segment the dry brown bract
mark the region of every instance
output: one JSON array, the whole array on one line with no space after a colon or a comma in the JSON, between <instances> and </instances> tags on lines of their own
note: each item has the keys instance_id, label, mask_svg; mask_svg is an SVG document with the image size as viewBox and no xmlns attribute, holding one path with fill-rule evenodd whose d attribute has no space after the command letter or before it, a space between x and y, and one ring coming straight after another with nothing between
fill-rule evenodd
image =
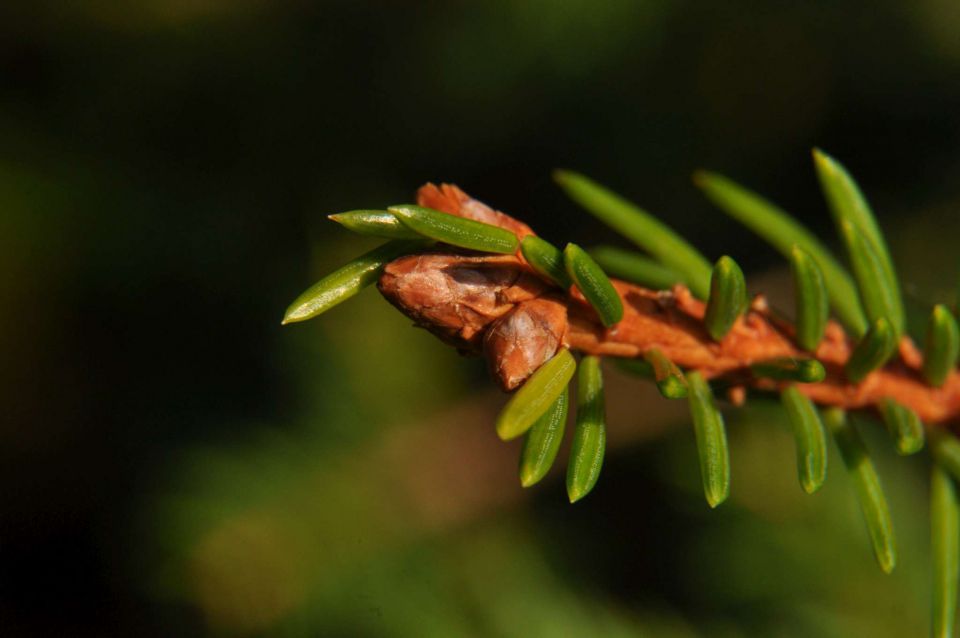
<instances>
[{"instance_id":1,"label":"dry brown bract","mask_svg":"<svg viewBox=\"0 0 960 638\"><path fill-rule=\"evenodd\" d=\"M513 390L563 346L589 354L635 358L656 347L682 368L699 370L707 378L723 377L734 386L776 390L779 382L752 377L749 365L778 357L805 356L793 340L793 326L772 317L762 296L756 297L748 311L721 342L712 342L703 325L704 304L680 284L669 291L655 291L617 280L612 280L624 303L624 317L618 324L606 329L576 287L563 292L535 273L520 255L488 255L448 248L402 257L388 264L378 286L384 296L414 321L465 353L485 355L491 371L505 390ZM956 422L960 416L960 374L953 370L942 388L927 387L920 373L922 357L908 337L900 343L900 357L855 385L847 382L842 371L853 346L841 327L832 321L815 355L827 368L827 378L821 383L798 385L799 389L819 404L850 408L874 407L887 396L913 409L927 423ZM418 204L509 229L520 238L533 233L528 226L469 197L456 186L427 184L418 191Z\"/></svg>"}]
</instances>

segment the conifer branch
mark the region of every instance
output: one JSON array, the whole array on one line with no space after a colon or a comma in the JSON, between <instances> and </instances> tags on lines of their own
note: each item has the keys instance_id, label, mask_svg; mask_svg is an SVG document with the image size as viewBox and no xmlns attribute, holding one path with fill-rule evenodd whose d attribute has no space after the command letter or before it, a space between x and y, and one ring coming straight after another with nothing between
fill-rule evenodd
<instances>
[{"instance_id":1,"label":"conifer branch","mask_svg":"<svg viewBox=\"0 0 960 638\"><path fill-rule=\"evenodd\" d=\"M495 425L500 438L525 437L520 460L520 483L527 488L546 476L557 455L572 394L568 389L581 354L573 445L566 477L570 502L586 497L598 480L604 455L606 430L600 357L610 357L657 383L664 398L688 398L695 429L704 493L711 508L723 503L730 491L730 466L723 418L714 404L710 381L721 381L735 406L746 400L746 390L779 393L794 432L799 480L805 492L814 494L827 478L826 431L831 431L852 479L878 563L886 573L895 567L897 552L888 504L872 460L847 411L866 410L881 415L900 455L922 450L928 433L935 467L932 478L936 635L948 635L953 625L957 585L957 502L953 480L960 480L960 443L951 430L960 426L960 338L956 320L946 306L934 307L922 353L906 333L903 305L890 251L854 178L834 159L817 150L813 156L825 195L847 251L854 278L811 233L781 209L721 176L701 171L694 180L719 207L766 239L791 261L798 318L792 323L770 309L763 294L749 299L742 272L732 257L722 257L713 268L696 249L651 215L582 175L558 171L556 180L580 205L648 252L642 256L608 246L589 252L572 243L562 250L540 238L527 225L468 196L456 186L427 184L419 189L416 204L332 215L331 219L356 232L392 240L322 279L290 305L283 324L313 318L375 282L383 297L416 322L465 354L482 355L503 390L515 391ZM840 322L827 319L831 306Z\"/></svg>"},{"instance_id":2,"label":"conifer branch","mask_svg":"<svg viewBox=\"0 0 960 638\"><path fill-rule=\"evenodd\" d=\"M715 342L705 326L706 304L693 296L681 283L668 290L653 290L615 279L610 280L624 307L621 321L608 328L578 288L561 289L529 265L521 254L505 255L474 254L449 248L436 248L398 258L389 264L379 282L380 293L417 323L467 353L485 353L492 371L505 390L516 388L563 345L586 355L637 358L656 348L680 368L700 371L706 379L722 378L736 384L768 391L785 388L791 383L753 375L750 366L779 358L804 358L808 356L796 341L794 326L772 315L763 295L754 297L746 313L739 317L721 340ZM858 383L850 382L845 369L857 344L838 323L830 321L813 355L827 370L823 382L798 384L799 391L820 405L848 409L879 408L882 400L888 397L913 410L927 424L941 424L960 419L960 372L950 370L939 390L927 385L922 374L923 358L908 336L900 339L900 357L866 374ZM452 215L474 214L482 205L452 185L422 187L417 199ZM530 235L530 228L497 212L499 222Z\"/></svg>"}]
</instances>

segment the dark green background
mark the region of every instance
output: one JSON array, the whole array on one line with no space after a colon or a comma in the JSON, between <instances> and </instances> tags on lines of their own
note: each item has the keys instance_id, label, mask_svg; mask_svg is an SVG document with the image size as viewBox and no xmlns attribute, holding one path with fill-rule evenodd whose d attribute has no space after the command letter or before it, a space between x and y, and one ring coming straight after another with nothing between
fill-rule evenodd
<instances>
[{"instance_id":1,"label":"dark green background","mask_svg":"<svg viewBox=\"0 0 960 638\"><path fill-rule=\"evenodd\" d=\"M642 204L681 231L712 259L729 252L772 295L785 286L777 254L706 204L689 182L694 168L717 169L775 199L826 237L832 232L810 163L809 148L820 145L856 174L887 230L912 308L954 299L960 234L960 10L954 2L543 2L307 2L140 0L126 3L5 3L0 10L0 625L4 635L523 635L900 636L926 633L928 582L924 459L895 460L882 436L871 435L891 496L901 544L901 568L889 578L876 569L837 455L823 496L805 498L796 486L790 442L776 411L760 402L730 417L734 497L717 512L708 512L699 490L695 451L683 411L611 372L611 447L596 493L573 508L565 504L560 471L530 494L515 484L515 447L497 444L490 424L501 401L478 362L462 360L417 330L372 292L309 324L279 328L284 306L315 279L370 246L323 219L328 212L407 201L423 181L449 181L528 222L549 239L587 244L615 238L564 199L549 178L553 167L580 169Z\"/></svg>"}]
</instances>

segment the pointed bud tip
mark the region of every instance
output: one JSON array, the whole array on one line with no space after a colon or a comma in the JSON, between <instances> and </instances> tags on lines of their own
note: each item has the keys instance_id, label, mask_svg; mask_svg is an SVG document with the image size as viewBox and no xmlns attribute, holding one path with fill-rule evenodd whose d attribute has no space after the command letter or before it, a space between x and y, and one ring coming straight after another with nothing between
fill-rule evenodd
<instances>
[{"instance_id":1,"label":"pointed bud tip","mask_svg":"<svg viewBox=\"0 0 960 638\"><path fill-rule=\"evenodd\" d=\"M523 488L528 488L536 484L537 480L536 476L529 472L523 471L520 476L520 483Z\"/></svg>"}]
</instances>

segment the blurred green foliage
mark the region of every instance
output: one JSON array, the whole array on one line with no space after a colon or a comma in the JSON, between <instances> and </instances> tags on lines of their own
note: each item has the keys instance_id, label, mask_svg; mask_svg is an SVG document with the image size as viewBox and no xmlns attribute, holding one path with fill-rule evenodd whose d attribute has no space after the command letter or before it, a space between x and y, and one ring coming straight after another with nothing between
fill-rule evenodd
<instances>
[{"instance_id":1,"label":"blurred green foliage","mask_svg":"<svg viewBox=\"0 0 960 638\"><path fill-rule=\"evenodd\" d=\"M956 304L960 125L960 12L947 1L857 3L519 2L322 2L138 0L130 3L9 2L0 7L0 361L2 508L0 627L6 635L421 635L902 636L926 632L930 589L925 454L900 460L878 424L862 425L889 497L901 553L893 576L880 575L835 449L823 490L809 498L798 487L789 429L775 402L728 413L732 474L731 499L712 513L703 503L691 425L625 379L607 389L631 407L611 412L604 475L588 498L570 507L556 471L530 492L516 484L517 445L499 444L491 424L501 402L482 368L415 329L371 290L310 324L279 328L283 307L311 282L373 246L324 220L326 213L405 202L424 180L449 181L528 222L554 244L611 242L614 235L576 210L549 181L554 167L582 170L659 216L712 259L730 252L750 275L784 265L774 251L714 210L688 182L694 168L716 169L778 202L824 237L831 222L809 167L809 147L827 148L856 174L884 228L907 295L910 327L921 333L932 301Z\"/></svg>"}]
</instances>

